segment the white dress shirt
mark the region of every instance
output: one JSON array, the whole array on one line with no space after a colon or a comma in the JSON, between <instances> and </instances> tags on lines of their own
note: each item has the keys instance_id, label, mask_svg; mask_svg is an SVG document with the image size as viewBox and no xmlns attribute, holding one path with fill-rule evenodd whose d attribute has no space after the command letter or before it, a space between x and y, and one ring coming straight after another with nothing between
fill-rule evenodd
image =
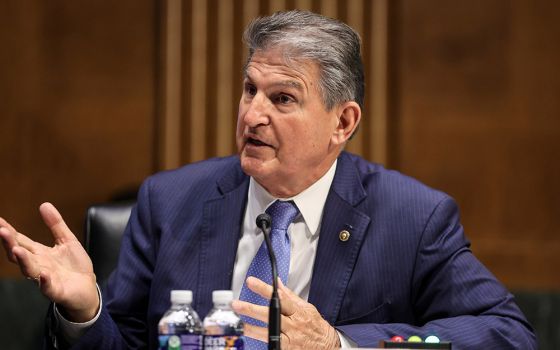
<instances>
[{"instance_id":1,"label":"white dress shirt","mask_svg":"<svg viewBox=\"0 0 560 350\"><path fill-rule=\"evenodd\" d=\"M308 298L314 260L315 259L323 210L329 190L333 180L336 167L336 160L326 174L304 191L291 198L280 198L284 200L292 200L299 209L299 213L289 227L288 231L291 246L289 274L287 283L287 287L293 291L304 300ZM271 195L251 177L249 186L247 206L245 212L241 238L239 242L234 268L232 286L234 297L238 298L248 270L252 261L264 240L264 236L256 226L256 217L261 214L277 199Z\"/></svg>"},{"instance_id":2,"label":"white dress shirt","mask_svg":"<svg viewBox=\"0 0 560 350\"><path fill-rule=\"evenodd\" d=\"M308 299L314 262L315 258L324 206L335 174L337 160L333 164L324 176L304 191L291 198L280 198L284 200L293 200L300 211L288 229L291 247L290 260L290 266L287 287L304 300ZM264 240L263 235L256 226L256 217L261 214L277 199L270 194L252 178L250 178L247 206L245 210L242 233L238 246L237 254L234 266L233 278L231 287L234 294L234 298L238 299L250 265L253 259ZM93 320L83 323L76 323L66 320L58 311L55 304L55 315L59 319L62 336L71 344L75 343L79 337L87 331L99 317L100 311ZM355 345L348 339L338 333L343 348Z\"/></svg>"}]
</instances>

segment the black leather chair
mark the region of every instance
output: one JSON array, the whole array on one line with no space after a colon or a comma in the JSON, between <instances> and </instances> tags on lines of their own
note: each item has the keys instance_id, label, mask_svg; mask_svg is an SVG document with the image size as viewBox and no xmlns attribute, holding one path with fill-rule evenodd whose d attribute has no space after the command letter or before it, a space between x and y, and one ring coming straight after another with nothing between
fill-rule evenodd
<instances>
[{"instance_id":1,"label":"black leather chair","mask_svg":"<svg viewBox=\"0 0 560 350\"><path fill-rule=\"evenodd\" d=\"M85 227L85 247L92 261L98 284L103 290L109 276L116 266L118 258L121 243L121 239L127 223L130 216L131 210L135 203L134 201L126 201L122 202L118 202L91 206L87 211Z\"/></svg>"}]
</instances>

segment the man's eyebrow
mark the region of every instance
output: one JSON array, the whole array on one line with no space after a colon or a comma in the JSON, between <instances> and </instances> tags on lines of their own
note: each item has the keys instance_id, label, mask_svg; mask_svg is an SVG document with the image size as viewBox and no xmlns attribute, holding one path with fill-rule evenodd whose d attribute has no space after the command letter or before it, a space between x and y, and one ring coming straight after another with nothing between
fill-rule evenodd
<instances>
[{"instance_id":1,"label":"man's eyebrow","mask_svg":"<svg viewBox=\"0 0 560 350\"><path fill-rule=\"evenodd\" d=\"M281 81L274 82L269 86L276 87L278 86L283 87L294 88L298 90L303 91L304 90L304 86L299 82L294 80L283 80ZM249 75L245 73L244 78L246 82L252 83L253 81Z\"/></svg>"},{"instance_id":2,"label":"man's eyebrow","mask_svg":"<svg viewBox=\"0 0 560 350\"><path fill-rule=\"evenodd\" d=\"M304 90L303 85L299 82L292 80L283 80L285 81L276 82L271 85L276 86L278 86L294 88L302 91Z\"/></svg>"}]
</instances>

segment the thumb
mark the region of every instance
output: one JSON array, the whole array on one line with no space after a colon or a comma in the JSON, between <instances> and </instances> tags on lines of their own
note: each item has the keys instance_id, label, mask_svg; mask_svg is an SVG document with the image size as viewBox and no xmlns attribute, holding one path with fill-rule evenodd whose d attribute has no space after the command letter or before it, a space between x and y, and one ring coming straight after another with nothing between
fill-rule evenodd
<instances>
[{"instance_id":1,"label":"thumb","mask_svg":"<svg viewBox=\"0 0 560 350\"><path fill-rule=\"evenodd\" d=\"M74 240L78 240L68 227L64 221L61 215L55 207L51 203L45 202L39 208L40 213L44 222L51 231L55 240L55 243L62 243Z\"/></svg>"}]
</instances>

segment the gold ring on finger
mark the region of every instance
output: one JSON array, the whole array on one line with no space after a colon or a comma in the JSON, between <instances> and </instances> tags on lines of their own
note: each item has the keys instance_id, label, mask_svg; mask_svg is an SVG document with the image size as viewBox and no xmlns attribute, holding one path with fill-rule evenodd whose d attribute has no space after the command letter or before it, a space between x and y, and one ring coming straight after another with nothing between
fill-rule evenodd
<instances>
[{"instance_id":1,"label":"gold ring on finger","mask_svg":"<svg viewBox=\"0 0 560 350\"><path fill-rule=\"evenodd\" d=\"M27 280L34 281L39 287L40 285L40 274L35 277L26 277Z\"/></svg>"}]
</instances>

